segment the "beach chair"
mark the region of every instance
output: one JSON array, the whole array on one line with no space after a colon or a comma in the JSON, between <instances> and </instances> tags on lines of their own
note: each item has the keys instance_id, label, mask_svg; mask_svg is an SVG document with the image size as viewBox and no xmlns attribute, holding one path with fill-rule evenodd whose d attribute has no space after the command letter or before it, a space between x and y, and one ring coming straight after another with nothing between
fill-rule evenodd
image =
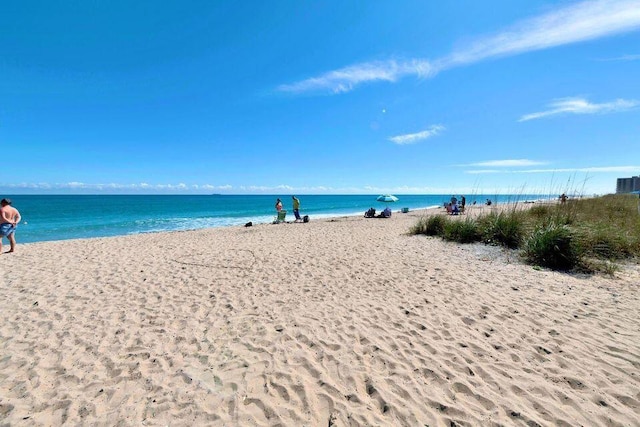
<instances>
[{"instance_id":1,"label":"beach chair","mask_svg":"<svg viewBox=\"0 0 640 427\"><path fill-rule=\"evenodd\" d=\"M287 211L286 210L282 210L278 212L277 215L276 219L274 221L276 224L281 222L285 222L286 215Z\"/></svg>"},{"instance_id":2,"label":"beach chair","mask_svg":"<svg viewBox=\"0 0 640 427\"><path fill-rule=\"evenodd\" d=\"M445 203L445 205L444 206L448 215L452 215L453 213L453 211L451 203Z\"/></svg>"}]
</instances>

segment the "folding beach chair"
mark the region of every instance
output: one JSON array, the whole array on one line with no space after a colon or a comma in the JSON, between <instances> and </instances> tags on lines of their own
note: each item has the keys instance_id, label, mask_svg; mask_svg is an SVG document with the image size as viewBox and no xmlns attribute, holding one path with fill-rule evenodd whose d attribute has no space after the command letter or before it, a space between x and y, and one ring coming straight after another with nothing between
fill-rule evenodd
<instances>
[{"instance_id":1,"label":"folding beach chair","mask_svg":"<svg viewBox=\"0 0 640 427\"><path fill-rule=\"evenodd\" d=\"M280 211L279 211L276 218L274 222L275 223L285 222L286 215L287 211L286 210L282 210Z\"/></svg>"}]
</instances>

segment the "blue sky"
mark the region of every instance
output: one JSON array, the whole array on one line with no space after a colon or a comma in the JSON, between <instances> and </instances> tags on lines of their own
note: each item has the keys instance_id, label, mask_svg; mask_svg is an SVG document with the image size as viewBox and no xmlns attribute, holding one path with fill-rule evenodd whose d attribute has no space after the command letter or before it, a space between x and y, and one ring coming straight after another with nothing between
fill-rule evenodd
<instances>
[{"instance_id":1,"label":"blue sky","mask_svg":"<svg viewBox=\"0 0 640 427\"><path fill-rule=\"evenodd\" d=\"M3 3L0 25L0 139L4 160L0 169L0 194L124 193L320 194L325 193L546 193L576 191L585 194L615 192L615 178L640 174L640 0L600 1L435 1L304 2L295 0L227 2L197 1L24 1Z\"/></svg>"}]
</instances>

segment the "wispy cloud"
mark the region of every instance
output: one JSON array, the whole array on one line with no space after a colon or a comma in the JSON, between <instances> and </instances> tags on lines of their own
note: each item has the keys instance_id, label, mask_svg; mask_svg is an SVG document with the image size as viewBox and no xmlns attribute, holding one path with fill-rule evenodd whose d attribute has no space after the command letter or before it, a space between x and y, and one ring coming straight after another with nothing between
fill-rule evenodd
<instances>
[{"instance_id":1,"label":"wispy cloud","mask_svg":"<svg viewBox=\"0 0 640 427\"><path fill-rule=\"evenodd\" d=\"M383 194L443 194L450 191L451 187L413 186L381 186L371 185L347 187L321 186L292 186L284 184L276 185L223 185L201 184L162 184L138 183L124 184L120 183L100 184L92 184L79 182L57 183L20 183L6 184L0 182L0 193L5 192L9 194L209 194L213 193L232 194L264 194L268 195L281 194L355 194L359 195L366 194L378 195ZM470 189L464 191L471 193Z\"/></svg>"},{"instance_id":2,"label":"wispy cloud","mask_svg":"<svg viewBox=\"0 0 640 427\"><path fill-rule=\"evenodd\" d=\"M470 64L494 57L507 56L600 38L634 30L640 28L640 0L596 0L582 2L520 22L496 34L479 38L469 46L455 51L449 55L432 61L427 59L414 59L400 62L393 60L387 61L367 62L346 67L294 83L278 86L279 91L294 93L321 91L337 94L347 92L362 84L381 81L394 82L406 76L433 77L439 72L446 69Z\"/></svg>"},{"instance_id":3,"label":"wispy cloud","mask_svg":"<svg viewBox=\"0 0 640 427\"><path fill-rule=\"evenodd\" d=\"M319 76L291 84L279 85L278 90L285 92L298 93L322 90L337 94L351 91L356 86L363 83L381 81L394 82L403 77L410 75L422 77L428 77L436 74L437 72L433 65L426 60L415 60L401 61L392 60L363 63L328 72Z\"/></svg>"},{"instance_id":4,"label":"wispy cloud","mask_svg":"<svg viewBox=\"0 0 640 427\"><path fill-rule=\"evenodd\" d=\"M506 160L495 160L473 163L464 166L489 167L521 167L539 165L547 164L549 162L544 162L531 160L527 159L510 159Z\"/></svg>"},{"instance_id":5,"label":"wispy cloud","mask_svg":"<svg viewBox=\"0 0 640 427\"><path fill-rule=\"evenodd\" d=\"M522 122L562 114L592 114L618 112L628 110L640 105L640 101L632 100L617 99L613 101L605 103L591 103L585 99L581 98L563 98L555 101L548 105L549 109L545 111L526 114L517 121Z\"/></svg>"},{"instance_id":6,"label":"wispy cloud","mask_svg":"<svg viewBox=\"0 0 640 427\"><path fill-rule=\"evenodd\" d=\"M515 170L493 169L471 170L466 171L467 174L494 174L498 173L509 174L531 174L554 173L575 173L579 172L584 173L637 173L640 169L640 165L633 166L617 166L595 167L571 168L561 168L529 169Z\"/></svg>"},{"instance_id":7,"label":"wispy cloud","mask_svg":"<svg viewBox=\"0 0 640 427\"><path fill-rule=\"evenodd\" d=\"M636 54L634 55L624 55L617 57L609 58L597 59L600 61L633 61L640 60L640 54Z\"/></svg>"},{"instance_id":8,"label":"wispy cloud","mask_svg":"<svg viewBox=\"0 0 640 427\"><path fill-rule=\"evenodd\" d=\"M467 64L494 57L512 55L555 47L599 38L634 30L640 28L640 0L597 0L581 2L537 17L522 21L495 35L479 39L469 48L455 52L444 60L445 67Z\"/></svg>"},{"instance_id":9,"label":"wispy cloud","mask_svg":"<svg viewBox=\"0 0 640 427\"><path fill-rule=\"evenodd\" d=\"M101 192L131 192L135 193L140 192L159 192L163 193L172 192L176 193L197 191L222 191L231 188L227 185L217 186L206 184L202 185L181 183L173 184L126 183L87 183L74 181L63 183L22 183L0 184L0 188L4 188L16 190L30 190L35 191L39 190L54 191Z\"/></svg>"},{"instance_id":10,"label":"wispy cloud","mask_svg":"<svg viewBox=\"0 0 640 427\"><path fill-rule=\"evenodd\" d=\"M399 145L413 144L421 140L424 140L438 135L447 128L441 125L433 125L427 129L417 133L401 135L390 137L389 140Z\"/></svg>"}]
</instances>

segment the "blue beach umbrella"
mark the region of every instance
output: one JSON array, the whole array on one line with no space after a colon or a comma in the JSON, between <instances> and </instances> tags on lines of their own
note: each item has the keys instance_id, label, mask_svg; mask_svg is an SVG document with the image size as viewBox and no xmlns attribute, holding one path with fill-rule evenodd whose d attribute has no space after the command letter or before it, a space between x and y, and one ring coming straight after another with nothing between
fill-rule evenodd
<instances>
[{"instance_id":1,"label":"blue beach umbrella","mask_svg":"<svg viewBox=\"0 0 640 427\"><path fill-rule=\"evenodd\" d=\"M379 195L376 200L380 202L384 202L387 203L391 202L395 202L399 200L398 198L392 195Z\"/></svg>"}]
</instances>

